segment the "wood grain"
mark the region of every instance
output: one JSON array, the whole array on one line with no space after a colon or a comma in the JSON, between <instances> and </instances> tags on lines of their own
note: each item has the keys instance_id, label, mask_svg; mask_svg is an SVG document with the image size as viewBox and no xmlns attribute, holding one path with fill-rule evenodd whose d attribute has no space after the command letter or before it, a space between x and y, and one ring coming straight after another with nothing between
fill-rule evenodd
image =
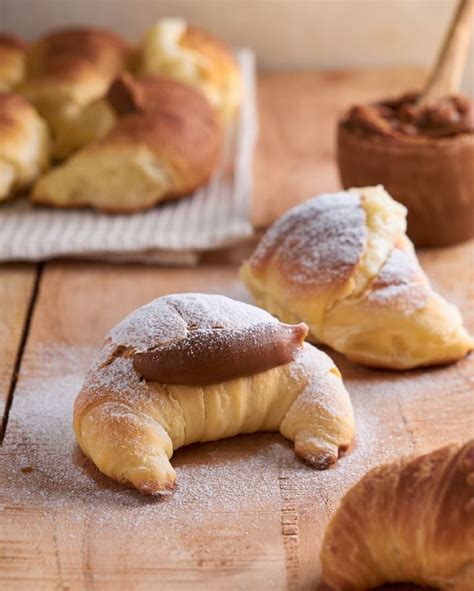
<instances>
[{"instance_id":1,"label":"wood grain","mask_svg":"<svg viewBox=\"0 0 474 591\"><path fill-rule=\"evenodd\" d=\"M14 264L3 266L0 271L0 440L3 433L6 410L7 411L16 369L19 361L18 357L21 347L26 323L33 294L38 265L28 265Z\"/></svg>"},{"instance_id":2,"label":"wood grain","mask_svg":"<svg viewBox=\"0 0 474 591\"><path fill-rule=\"evenodd\" d=\"M134 308L162 294L183 291L221 293L250 302L250 297L238 280L237 265L247 248L208 257L202 267L190 269L164 269L141 266L60 262L46 265L39 288L0 459L0 587L10 590L149 590L314 590L320 575L318 553L325 527L344 492L372 466L403 454L426 452L446 443L472 438L474 361L472 356L450 367L401 373L367 370L333 353L354 402L358 429L355 449L327 472L316 472L297 461L290 444L276 434L261 434L183 448L172 459L178 475L178 491L167 501L150 500L103 477L82 455L75 444L71 427L72 404L86 371L108 329ZM330 150L324 159L318 150L311 154L327 111L317 108L321 94L330 97L331 75L322 89L312 73L263 77L263 129L257 164L256 211L267 221L305 196L305 191L332 190L336 180L331 174ZM421 260L437 289L460 306L471 332L474 328L472 301L474 242L460 246L421 253ZM293 85L293 101L306 113L282 118L283 107L277 94L288 96L289 80ZM354 95L362 96L365 91L353 77ZM0 310L6 298L0 289ZM6 275L0 270L0 286Z\"/></svg>"},{"instance_id":3,"label":"wood grain","mask_svg":"<svg viewBox=\"0 0 474 591\"><path fill-rule=\"evenodd\" d=\"M463 441L472 435L472 384L474 365L472 357L446 368L400 373L367 370L333 355L343 374L357 413L358 433L355 449L333 469L320 473L298 463L289 444L278 435L263 434L185 448L175 454L179 489L168 502L150 501L105 479L77 451L70 426L72 403L85 371L106 331L128 312L152 298L166 293L192 290L227 294L235 298L249 300L233 266L212 265L187 270L105 265L56 263L49 265L44 272L3 449L1 469L7 480L2 496L1 572L8 589L56 589L59 582L70 589L150 589L160 580L160 589L308 589L315 585L319 575L318 550L326 523L343 492L371 466L406 453L421 453L451 441ZM462 283L450 281L445 273L449 266L455 273L472 263L472 244L423 254L422 259L438 288L461 306L472 330L474 318L469 307L469 291Z\"/></svg>"}]
</instances>

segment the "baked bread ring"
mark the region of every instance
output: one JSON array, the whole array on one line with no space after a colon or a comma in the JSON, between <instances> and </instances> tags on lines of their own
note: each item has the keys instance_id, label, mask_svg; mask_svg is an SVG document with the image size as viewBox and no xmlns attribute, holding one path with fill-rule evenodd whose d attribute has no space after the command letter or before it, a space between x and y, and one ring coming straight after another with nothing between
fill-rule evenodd
<instances>
[{"instance_id":1,"label":"baked bread ring","mask_svg":"<svg viewBox=\"0 0 474 591\"><path fill-rule=\"evenodd\" d=\"M176 18L166 18L160 20L148 30L140 44L137 53L137 74L166 76L189 84L204 94L218 114L221 121L228 122L233 118L242 100L243 92L243 83L239 67L230 49L225 43L199 28L188 24L184 20Z\"/></svg>"},{"instance_id":2,"label":"baked bread ring","mask_svg":"<svg viewBox=\"0 0 474 591\"><path fill-rule=\"evenodd\" d=\"M46 124L31 105L20 96L9 92L0 92L0 201L7 199L30 185L42 171L46 169L49 163L50 149L50 138Z\"/></svg>"},{"instance_id":3,"label":"baked bread ring","mask_svg":"<svg viewBox=\"0 0 474 591\"><path fill-rule=\"evenodd\" d=\"M4 33L0 33L0 91L7 91L13 89L23 78L25 71L25 67L27 44L18 37Z\"/></svg>"},{"instance_id":4,"label":"baked bread ring","mask_svg":"<svg viewBox=\"0 0 474 591\"><path fill-rule=\"evenodd\" d=\"M222 144L222 133L213 111L205 99L194 89L176 81L158 77L134 80L130 75L122 75L112 84L107 96L108 107L102 103L99 108L111 111L108 116L110 128L101 139L87 145L63 164L53 169L38 181L31 195L33 202L62 207L74 207L89 206L107 212L130 212L149 208L161 201L188 195L207 182L218 162Z\"/></svg>"},{"instance_id":5,"label":"baked bread ring","mask_svg":"<svg viewBox=\"0 0 474 591\"><path fill-rule=\"evenodd\" d=\"M92 103L106 94L112 81L126 68L130 54L130 47L121 37L107 30L96 28L80 28L52 32L46 35L33 44L28 52L25 77L17 90L34 105L50 126L54 142L53 152L55 159L63 159L83 145L81 118L84 110Z\"/></svg>"},{"instance_id":6,"label":"baked bread ring","mask_svg":"<svg viewBox=\"0 0 474 591\"><path fill-rule=\"evenodd\" d=\"M417 260L413 246L406 236L406 209L390 197L382 187L378 186L325 195L313 199L289 211L268 230L253 254L241 269L241 277L252 293L257 303L286 322L306 322L310 328L309 339L316 343L325 343L353 360L370 366L403 369L453 362L463 357L472 349L473 341L464 328L459 310L433 291Z\"/></svg>"},{"instance_id":7,"label":"baked bread ring","mask_svg":"<svg viewBox=\"0 0 474 591\"><path fill-rule=\"evenodd\" d=\"M194 442L212 441L242 433L279 430L283 436L295 443L296 454L307 463L319 469L328 468L350 446L355 430L352 406L339 372L329 357L303 341L308 327L283 325L263 310L219 295L181 294L159 298L133 312L110 332L76 400L74 410L74 428L79 445L103 473L119 482L130 483L143 493L160 494L173 489L176 475L169 461L175 449Z\"/></svg>"},{"instance_id":8,"label":"baked bread ring","mask_svg":"<svg viewBox=\"0 0 474 591\"><path fill-rule=\"evenodd\" d=\"M474 439L463 445L451 445L413 459L405 459L375 468L366 475L346 494L325 533L321 553L324 582L335 591L354 591L372 589L387 583L413 583L447 591L472 591L474 587Z\"/></svg>"}]
</instances>

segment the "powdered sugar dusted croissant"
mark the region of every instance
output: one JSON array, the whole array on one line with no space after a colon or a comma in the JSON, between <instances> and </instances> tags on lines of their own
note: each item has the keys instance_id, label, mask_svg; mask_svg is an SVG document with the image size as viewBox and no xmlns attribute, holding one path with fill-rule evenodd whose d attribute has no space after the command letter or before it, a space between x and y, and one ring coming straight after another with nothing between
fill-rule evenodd
<instances>
[{"instance_id":1,"label":"powdered sugar dusted croissant","mask_svg":"<svg viewBox=\"0 0 474 591\"><path fill-rule=\"evenodd\" d=\"M159 298L134 312L115 327L106 338L98 359L90 371L75 403L74 427L79 445L103 473L120 482L133 484L140 492L158 494L174 488L175 473L169 461L175 449L194 442L211 441L243 433L280 430L283 436L295 442L295 452L307 463L321 469L330 466L350 444L354 434L353 410L339 372L329 357L303 341L307 331L306 325L291 326L282 324L263 310L222 296L197 294L182 294Z\"/></svg>"},{"instance_id":2,"label":"powdered sugar dusted croissant","mask_svg":"<svg viewBox=\"0 0 474 591\"><path fill-rule=\"evenodd\" d=\"M321 553L324 581L336 591L353 591L371 589L387 583L411 583L452 591L472 591L474 587L474 439L462 446L452 445L413 459L406 459L375 468L359 481L344 497L338 510L326 530Z\"/></svg>"},{"instance_id":3,"label":"powdered sugar dusted croissant","mask_svg":"<svg viewBox=\"0 0 474 591\"><path fill-rule=\"evenodd\" d=\"M406 236L406 209L394 200L379 186L320 196L289 211L270 228L241 272L242 278L254 296L257 303L286 322L306 322L310 328L310 341L326 343L354 360L368 365L402 369L451 362L459 359L472 349L473 341L462 325L462 320L458 310L433 291L426 276L419 265L412 245Z\"/></svg>"}]
</instances>

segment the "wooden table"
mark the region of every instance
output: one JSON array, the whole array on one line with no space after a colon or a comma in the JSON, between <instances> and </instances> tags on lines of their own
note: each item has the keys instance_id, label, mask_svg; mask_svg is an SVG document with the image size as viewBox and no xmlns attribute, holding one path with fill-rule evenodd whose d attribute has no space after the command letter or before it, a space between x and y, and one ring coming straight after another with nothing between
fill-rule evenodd
<instances>
[{"instance_id":1,"label":"wooden table","mask_svg":"<svg viewBox=\"0 0 474 591\"><path fill-rule=\"evenodd\" d=\"M180 449L173 458L180 483L174 496L165 502L143 497L104 478L76 449L71 428L72 403L86 369L107 330L132 309L159 295L179 291L217 292L251 301L237 277L237 266L248 248L244 247L206 256L200 268L169 268L62 261L37 265L21 264L0 266L0 396L4 438L0 460L0 588L9 590L226 589L272 590L316 588L320 571L318 553L324 529L342 494L370 467L403 454L425 452L451 441L463 441L473 436L473 356L447 368L399 373L366 370L334 354L354 403L358 425L356 448L333 469L319 473L297 462L290 445L277 434L260 434ZM266 226L288 207L316 193L337 188L333 138L335 116L348 104L420 85L420 71L392 71L268 74L260 76L259 89L261 132L255 163L254 222ZM460 306L469 329L474 330L472 301L473 245L466 245L420 253L421 261L439 291Z\"/></svg>"}]
</instances>

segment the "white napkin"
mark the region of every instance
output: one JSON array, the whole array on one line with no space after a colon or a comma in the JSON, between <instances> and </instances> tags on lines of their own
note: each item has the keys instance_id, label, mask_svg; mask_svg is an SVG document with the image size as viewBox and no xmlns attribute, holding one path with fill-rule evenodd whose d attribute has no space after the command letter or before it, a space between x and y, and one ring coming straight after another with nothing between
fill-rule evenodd
<instances>
[{"instance_id":1,"label":"white napkin","mask_svg":"<svg viewBox=\"0 0 474 591\"><path fill-rule=\"evenodd\" d=\"M236 243L252 235L253 230L250 221L250 213L253 152L257 134L257 118L255 88L255 60L253 52L248 49L240 49L235 53L243 73L245 88L245 99L235 122L227 132L223 156L220 165L207 186L195 192L192 196L158 206L149 211L125 215L110 215L89 210L68 210L34 207L24 198L0 206L0 261L37 261L60 257L78 257L123 262L127 261L169 264L194 264L198 262L200 252L216 249Z\"/></svg>"}]
</instances>

